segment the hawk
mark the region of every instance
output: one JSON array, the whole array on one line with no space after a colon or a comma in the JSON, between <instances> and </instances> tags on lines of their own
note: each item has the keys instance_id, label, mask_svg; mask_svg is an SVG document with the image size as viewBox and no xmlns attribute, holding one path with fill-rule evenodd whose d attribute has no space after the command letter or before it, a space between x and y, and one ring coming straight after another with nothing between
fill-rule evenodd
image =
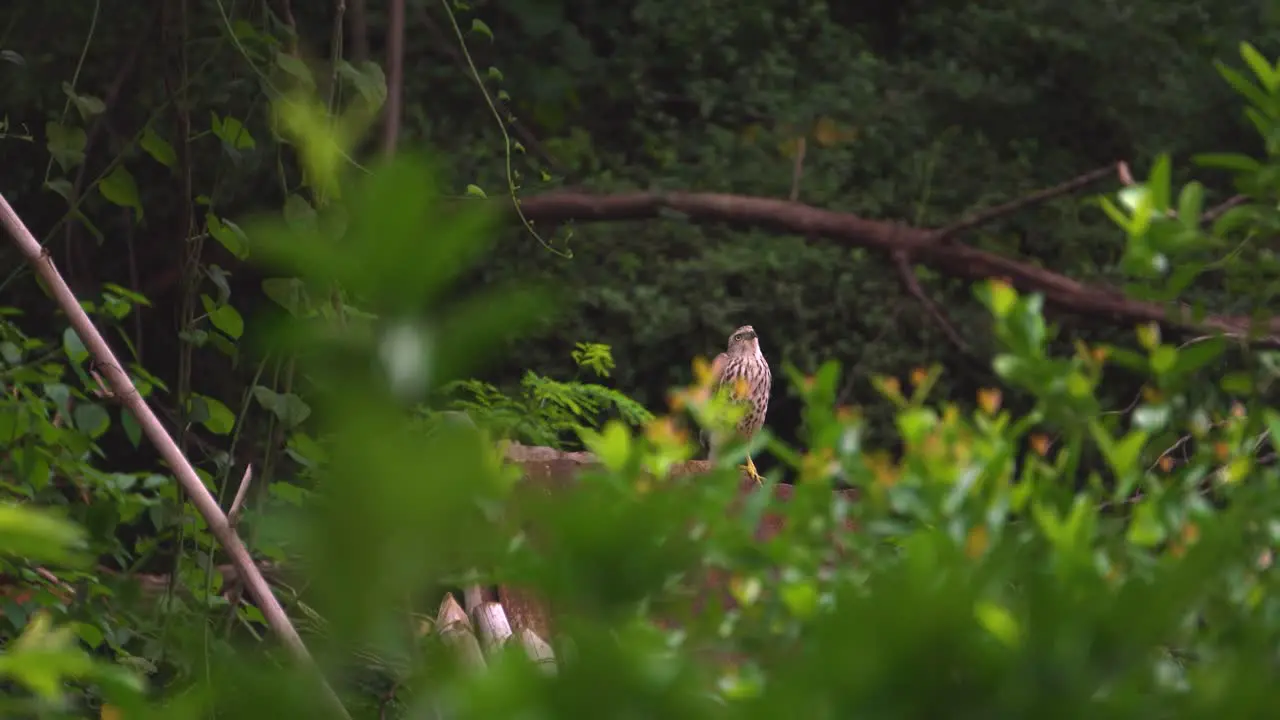
<instances>
[{"instance_id":1,"label":"hawk","mask_svg":"<svg viewBox=\"0 0 1280 720\"><path fill-rule=\"evenodd\" d=\"M713 392L725 387L729 388L729 396L746 405L746 412L736 427L736 432L745 438L751 438L764 424L771 388L771 374L769 366L759 347L758 336L752 326L746 325L736 329L729 338L727 351L718 355L712 364ZM713 433L703 432L703 438L710 448L710 457L714 459L720 446L729 438ZM762 482L749 453L745 465L741 466L757 484Z\"/></svg>"}]
</instances>

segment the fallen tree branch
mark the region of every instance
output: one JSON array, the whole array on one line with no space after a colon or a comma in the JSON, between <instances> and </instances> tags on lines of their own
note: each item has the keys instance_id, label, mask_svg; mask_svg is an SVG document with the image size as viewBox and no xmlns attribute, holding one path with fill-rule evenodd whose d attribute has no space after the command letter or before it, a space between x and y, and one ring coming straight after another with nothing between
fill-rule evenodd
<instances>
[{"instance_id":1,"label":"fallen tree branch","mask_svg":"<svg viewBox=\"0 0 1280 720\"><path fill-rule=\"evenodd\" d=\"M112 395L131 412L146 436L156 448L237 569L269 625L304 666L312 670L338 716L349 718L344 706L321 674L291 622L225 514L139 392L58 271L51 258L17 215L4 196L0 193L0 221L52 294L109 385Z\"/></svg>"},{"instance_id":2,"label":"fallen tree branch","mask_svg":"<svg viewBox=\"0 0 1280 720\"><path fill-rule=\"evenodd\" d=\"M573 191L559 191L522 198L521 211L529 221L554 222L598 222L653 219L673 211L695 222L719 222L790 234L831 239L891 255L904 251L911 259L950 275L974 281L1003 277L1022 292L1042 293L1047 304L1078 314L1099 316L1132 323L1156 322L1204 333L1218 333L1268 346L1280 346L1280 317L1256 324L1249 316L1209 315L1197 321L1191 308L1179 304L1169 308L1160 304L1129 298L1112 288L1084 284L1064 275L1022 261L955 243L937 243L939 230L912 227L893 222L874 220L779 199L716 193L679 192L634 192L605 195Z\"/></svg>"}]
</instances>

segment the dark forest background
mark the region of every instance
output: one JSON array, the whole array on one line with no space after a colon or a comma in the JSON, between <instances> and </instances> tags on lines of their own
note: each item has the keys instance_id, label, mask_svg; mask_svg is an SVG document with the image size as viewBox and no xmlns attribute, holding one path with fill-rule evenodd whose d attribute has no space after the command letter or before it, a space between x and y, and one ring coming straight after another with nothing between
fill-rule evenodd
<instances>
[{"instance_id":1,"label":"dark forest background","mask_svg":"<svg viewBox=\"0 0 1280 720\"><path fill-rule=\"evenodd\" d=\"M1274 3L954 2L844 3L512 0L474 3L456 19L468 39L464 50L437 4L409 3L406 26L401 140L433 150L447 193L475 185L492 197L508 195L504 138L468 67L468 58L517 119L510 138L525 147L512 163L525 196L564 186L591 190L686 189L787 198L792 191L797 137L807 139L798 199L818 207L933 227L1123 159L1143 171L1157 152L1170 152L1179 168L1193 151L1254 151L1258 142L1213 65L1247 37L1266 54L1277 45ZM153 303L126 327L143 365L174 389L185 371L199 392L234 404L253 369L206 345L182 365L185 295L194 283L209 291L208 266L222 268L233 305L247 318L263 308L262 271L201 236L207 206L225 219L282 206L299 177L270 134L263 88L288 71L266 49L295 28L300 57L316 61L332 55L334 8L321 3L192 2L179 11L173 3L137 3L106 9L93 4L18 3L3 13L4 192L65 269L75 290L90 294L109 282L137 291ZM609 344L618 363L609 383L656 410L669 386L689 381L691 357L719 352L733 327L753 323L777 375L785 363L811 373L824 358L839 359L849 370L839 398L884 418L867 377L941 362L946 368L938 392L966 402L991 383L988 324L967 283L918 266L914 272L971 350L963 353L906 288L890 258L823 240L665 220L540 228L551 249L512 222L472 278L477 285L527 279L562 290L557 312L510 345L483 378L512 389L526 370L562 380L578 374L569 352L577 341ZM1090 282L1119 285L1120 242L1103 214L1076 194L980 226L964 240ZM384 8L350 2L341 41L351 65L384 60ZM1223 272L1200 280L1182 299L1216 312L1248 312L1257 298L1242 296ZM7 246L2 304L24 308L37 323L45 304ZM1070 313L1053 316L1071 338L1128 342L1132 324ZM95 191L93 182L117 166L129 170L141 208L121 208ZM66 168L50 159L49 121L82 138L83 163ZM798 404L780 382L769 425L782 439L794 439ZM143 127L167 141L180 155L174 169L160 165L138 146ZM242 122L252 141L226 142L214 122ZM70 92L102 101L91 113L65 112ZM1133 393L1132 384L1117 376L1106 394L1123 407ZM1225 178L1201 171L1214 203L1230 191Z\"/></svg>"}]
</instances>

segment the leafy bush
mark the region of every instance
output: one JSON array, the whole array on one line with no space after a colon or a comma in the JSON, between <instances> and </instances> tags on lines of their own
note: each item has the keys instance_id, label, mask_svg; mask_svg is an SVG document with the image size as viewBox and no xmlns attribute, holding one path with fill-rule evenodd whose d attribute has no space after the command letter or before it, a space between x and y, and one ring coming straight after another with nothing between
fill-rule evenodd
<instances>
[{"instance_id":1,"label":"leafy bush","mask_svg":"<svg viewBox=\"0 0 1280 720\"><path fill-rule=\"evenodd\" d=\"M641 405L620 392L599 384L555 380L527 370L521 382L522 394L513 398L491 384L473 379L455 381L442 388L442 394L453 398L444 405L452 411L466 413L496 436L541 446L560 447L567 440L576 439L578 430L596 428L607 414L616 413L627 424L639 426L653 420L653 415ZM578 343L572 354L575 365L603 379L615 365L609 346L595 343Z\"/></svg>"}]
</instances>

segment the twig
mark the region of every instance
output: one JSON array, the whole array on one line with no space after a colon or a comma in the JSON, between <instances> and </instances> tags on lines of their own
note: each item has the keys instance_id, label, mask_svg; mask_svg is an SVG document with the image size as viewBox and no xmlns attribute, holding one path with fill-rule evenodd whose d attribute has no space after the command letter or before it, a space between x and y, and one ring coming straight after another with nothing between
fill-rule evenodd
<instances>
[{"instance_id":1,"label":"twig","mask_svg":"<svg viewBox=\"0 0 1280 720\"><path fill-rule=\"evenodd\" d=\"M242 480L238 488L231 507L228 512L228 521L232 528L236 526L250 482L252 478L252 465L247 463Z\"/></svg>"},{"instance_id":2,"label":"twig","mask_svg":"<svg viewBox=\"0 0 1280 720\"><path fill-rule=\"evenodd\" d=\"M1107 165L1060 184L976 213L953 224L936 231L936 242L946 242L956 235L1022 209L1068 194L1104 179L1116 171L1118 165Z\"/></svg>"},{"instance_id":3,"label":"twig","mask_svg":"<svg viewBox=\"0 0 1280 720\"><path fill-rule=\"evenodd\" d=\"M1217 205L1203 212L1200 219L1202 224L1210 223L1229 210L1248 201L1247 195L1236 195ZM1126 162L1121 161L1117 167L1117 173L1122 184L1129 186L1137 184ZM1177 212L1170 207L1167 211L1168 217L1177 217Z\"/></svg>"},{"instance_id":4,"label":"twig","mask_svg":"<svg viewBox=\"0 0 1280 720\"><path fill-rule=\"evenodd\" d=\"M297 27L290 0L279 0L281 21L290 30L285 49L286 54L291 55L296 55L297 51Z\"/></svg>"},{"instance_id":5,"label":"twig","mask_svg":"<svg viewBox=\"0 0 1280 720\"><path fill-rule=\"evenodd\" d=\"M352 41L352 57L358 64L369 60L369 43L366 4L365 0L349 0L349 13L350 17L349 30Z\"/></svg>"},{"instance_id":6,"label":"twig","mask_svg":"<svg viewBox=\"0 0 1280 720\"><path fill-rule=\"evenodd\" d=\"M798 200L801 180L803 175L803 166L806 154L806 136L800 136L797 143L796 155L793 166L792 183L789 199L794 202Z\"/></svg>"},{"instance_id":7,"label":"twig","mask_svg":"<svg viewBox=\"0 0 1280 720\"><path fill-rule=\"evenodd\" d=\"M216 501L139 392L58 271L53 262L4 197L0 193L0 221L55 298L82 342L97 362L97 366L104 374L114 396L131 411L144 433L156 448L243 578L269 625L303 665L314 671L323 690L339 716L349 718L346 709L321 674L293 625L242 542Z\"/></svg>"},{"instance_id":8,"label":"twig","mask_svg":"<svg viewBox=\"0 0 1280 720\"><path fill-rule=\"evenodd\" d=\"M403 86L404 31L405 21L405 0L390 0L390 9L387 34L387 96L384 108L383 151L388 158L393 155L397 146L400 127Z\"/></svg>"},{"instance_id":9,"label":"twig","mask_svg":"<svg viewBox=\"0 0 1280 720\"><path fill-rule=\"evenodd\" d=\"M972 354L970 347L960 336L941 309L926 294L920 284L906 252L896 252L893 256L900 278L909 293L918 300L942 332L955 347L967 356Z\"/></svg>"},{"instance_id":10,"label":"twig","mask_svg":"<svg viewBox=\"0 0 1280 720\"><path fill-rule=\"evenodd\" d=\"M1207 210L1202 214L1201 219L1203 223L1210 223L1231 209L1247 202L1249 198L1244 195L1236 195L1223 202Z\"/></svg>"}]
</instances>

